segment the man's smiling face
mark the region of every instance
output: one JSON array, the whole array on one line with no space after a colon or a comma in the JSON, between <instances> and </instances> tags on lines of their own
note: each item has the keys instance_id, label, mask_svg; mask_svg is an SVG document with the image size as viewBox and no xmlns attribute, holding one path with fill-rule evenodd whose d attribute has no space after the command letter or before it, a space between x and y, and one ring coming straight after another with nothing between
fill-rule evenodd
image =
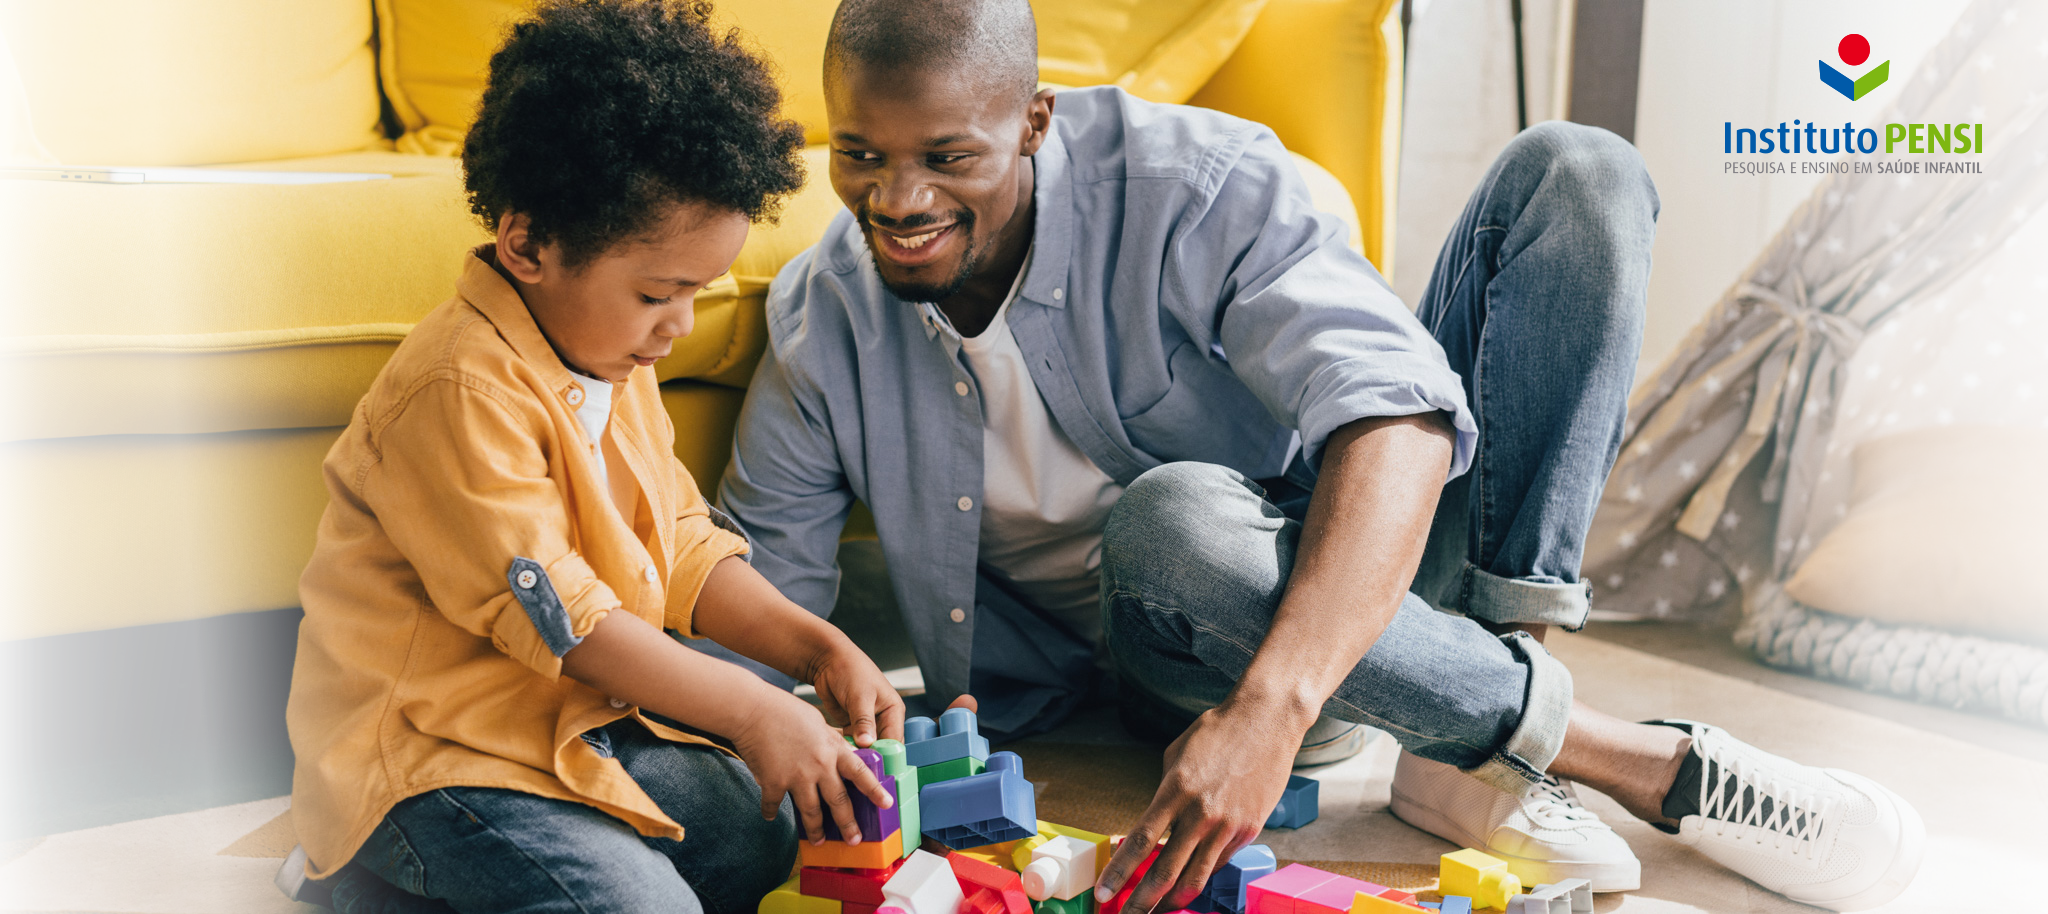
<instances>
[{"instance_id":1,"label":"man's smiling face","mask_svg":"<svg viewBox=\"0 0 2048 914\"><path fill-rule=\"evenodd\" d=\"M1030 157L1041 144L1051 108L1049 92L1024 101L1016 91L994 90L983 81L945 67L884 67L828 62L827 96L832 152L830 175L836 193L859 220L885 287L905 301L945 302L1007 253L1018 259L1030 236Z\"/></svg>"}]
</instances>

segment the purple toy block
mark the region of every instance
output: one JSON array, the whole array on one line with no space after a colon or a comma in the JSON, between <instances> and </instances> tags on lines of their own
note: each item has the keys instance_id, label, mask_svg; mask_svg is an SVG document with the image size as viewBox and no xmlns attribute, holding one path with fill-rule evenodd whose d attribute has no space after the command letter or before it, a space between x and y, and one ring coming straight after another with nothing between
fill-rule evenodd
<instances>
[{"instance_id":1,"label":"purple toy block","mask_svg":"<svg viewBox=\"0 0 2048 914\"><path fill-rule=\"evenodd\" d=\"M879 807L848 780L846 785L855 822L864 841L881 840L900 829L900 801L886 808ZM886 774L882 757L872 749L857 749L855 754L874 774L891 797L897 798L896 778ZM823 824L824 837L831 842L844 840L834 817L827 809Z\"/></svg>"}]
</instances>

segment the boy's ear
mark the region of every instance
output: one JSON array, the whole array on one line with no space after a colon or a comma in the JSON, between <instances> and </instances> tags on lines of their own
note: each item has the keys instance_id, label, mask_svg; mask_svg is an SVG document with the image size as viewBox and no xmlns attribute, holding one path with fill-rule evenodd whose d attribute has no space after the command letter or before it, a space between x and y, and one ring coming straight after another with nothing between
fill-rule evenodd
<instances>
[{"instance_id":1,"label":"boy's ear","mask_svg":"<svg viewBox=\"0 0 2048 914\"><path fill-rule=\"evenodd\" d=\"M538 283L542 279L541 245L536 243L530 231L530 218L524 213L513 212L504 214L498 221L496 249L498 265L520 282L530 284Z\"/></svg>"}]
</instances>

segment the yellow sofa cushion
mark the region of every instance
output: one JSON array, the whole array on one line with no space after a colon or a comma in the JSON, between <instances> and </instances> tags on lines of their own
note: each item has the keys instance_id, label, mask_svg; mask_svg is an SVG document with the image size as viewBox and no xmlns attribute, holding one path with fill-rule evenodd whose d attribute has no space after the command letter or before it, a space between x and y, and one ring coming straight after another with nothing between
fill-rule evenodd
<instances>
[{"instance_id":1,"label":"yellow sofa cushion","mask_svg":"<svg viewBox=\"0 0 2048 914\"><path fill-rule=\"evenodd\" d=\"M321 155L369 147L381 140L370 9L363 0L49 0L0 4L0 32L13 52L39 139L62 163L184 165Z\"/></svg>"},{"instance_id":2,"label":"yellow sofa cushion","mask_svg":"<svg viewBox=\"0 0 2048 914\"><path fill-rule=\"evenodd\" d=\"M1065 86L1115 84L1150 100L1178 103L1189 99L1228 58L1251 27L1267 0L1037 0L1033 5L1039 24L1041 78ZM400 151L456 155L483 91L489 55L501 43L506 27L532 5L526 0L376 0L385 91L407 132L399 141ZM720 4L720 24L738 27L776 64L785 96L784 114L806 125L807 142L820 143L826 138L821 60L836 0L748 0Z\"/></svg>"}]
</instances>

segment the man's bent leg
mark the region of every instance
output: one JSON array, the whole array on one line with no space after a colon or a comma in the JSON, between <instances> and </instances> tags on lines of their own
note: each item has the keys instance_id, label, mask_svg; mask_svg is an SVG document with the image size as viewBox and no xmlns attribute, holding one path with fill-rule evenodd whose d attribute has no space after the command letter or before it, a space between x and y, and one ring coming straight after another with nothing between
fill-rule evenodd
<instances>
[{"instance_id":1,"label":"man's bent leg","mask_svg":"<svg viewBox=\"0 0 2048 914\"><path fill-rule=\"evenodd\" d=\"M1102 576L1108 641L1126 689L1140 702L1160 702L1191 716L1223 701L1264 639L1290 576L1301 525L1271 504L1256 484L1226 467L1179 462L1154 469L1133 482L1112 512L1105 532ZM1561 665L1525 634L1496 638L1471 621L1439 613L1411 594L1384 631L1327 703L1324 714L1385 729L1410 751L1463 769L1516 794L1536 779L1559 751L1571 705L1571 682Z\"/></svg>"},{"instance_id":2,"label":"man's bent leg","mask_svg":"<svg viewBox=\"0 0 2048 914\"><path fill-rule=\"evenodd\" d=\"M1625 140L1598 128L1554 122L1531 127L1509 143L1474 193L1443 247L1417 314L1439 341L1462 378L1480 433L1472 468L1444 490L1414 590L1435 604L1493 623L1583 626L1590 606L1590 587L1578 578L1585 537L1621 439L1627 396L1640 346L1658 198L1638 154Z\"/></svg>"}]
</instances>

